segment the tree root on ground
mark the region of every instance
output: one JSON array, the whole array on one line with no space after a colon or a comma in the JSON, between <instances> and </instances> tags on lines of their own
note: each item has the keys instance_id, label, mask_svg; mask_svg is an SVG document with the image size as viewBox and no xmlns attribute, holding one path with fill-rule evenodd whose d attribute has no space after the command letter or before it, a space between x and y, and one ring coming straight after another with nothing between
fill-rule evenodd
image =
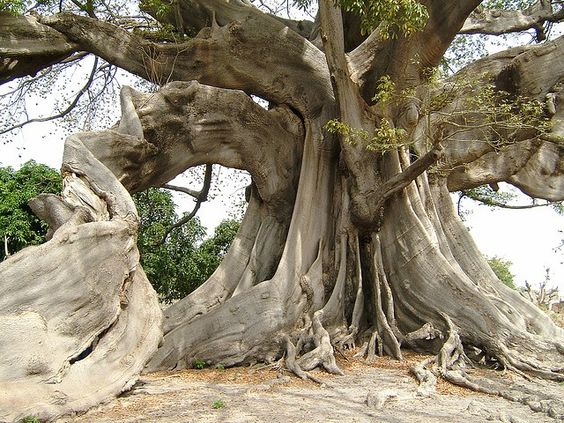
<instances>
[{"instance_id":1,"label":"tree root on ground","mask_svg":"<svg viewBox=\"0 0 564 423\"><path fill-rule=\"evenodd\" d=\"M501 378L494 380L485 376L474 376L467 373L465 367L470 361L464 351L462 343L457 331L447 314L440 313L448 325L449 335L438 354L415 365L410 369L419 382L418 395L429 396L435 393L436 384L439 377L444 379L455 385L469 389L476 392L499 396L508 400L526 405L536 412L542 412L557 420L564 419L564 401L555 395L543 393L539 389L540 380L535 380L516 367L505 366L514 373L509 381ZM511 363L511 354L505 346L504 348L499 349L510 354L500 359L501 363ZM514 382L515 377L523 379L520 383Z\"/></svg>"},{"instance_id":2,"label":"tree root on ground","mask_svg":"<svg viewBox=\"0 0 564 423\"><path fill-rule=\"evenodd\" d=\"M338 366L335 359L334 351L329 334L322 324L323 310L318 310L314 315L309 328L301 332L298 342L299 350L294 345L287 334L282 337L285 343L286 353L286 368L302 379L309 379L322 385L322 381L308 372L321 365L330 374L345 375ZM314 348L296 359L298 352L309 343L304 341L306 332L309 332L309 336L313 341Z\"/></svg>"}]
</instances>

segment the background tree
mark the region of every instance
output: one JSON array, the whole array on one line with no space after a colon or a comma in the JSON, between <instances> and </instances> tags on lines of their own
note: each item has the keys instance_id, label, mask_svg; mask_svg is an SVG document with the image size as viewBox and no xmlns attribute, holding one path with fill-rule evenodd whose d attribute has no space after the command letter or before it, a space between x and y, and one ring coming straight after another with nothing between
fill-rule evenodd
<instances>
[{"instance_id":1,"label":"background tree","mask_svg":"<svg viewBox=\"0 0 564 423\"><path fill-rule=\"evenodd\" d=\"M315 20L290 20L244 1L182 1L142 2L141 7L170 32L167 37L135 31L121 21L81 8L73 13L3 17L0 42L4 56L0 70L4 82L89 53L162 87L146 94L124 86L121 92L122 121L110 130L77 134L67 138L63 166L70 189L59 202L45 205L46 220L75 209L48 244L18 254L18 261L28 261L25 279L39 272L38 250L53 260L64 274L64 251L84 264L79 279L112 286L96 301L89 298L98 290L84 290L75 273L65 273L66 291L84 299L83 307L73 307L73 302L41 297L24 282L12 303L0 306L22 328L27 322L12 316L19 300L35 305L37 315L46 315L44 308L59 300L59 314L79 323L62 351L37 371L43 381L57 377L62 382L33 390L35 378L21 379L22 365L0 365L19 385L5 390L7 405L26 390L29 403L49 417L76 410L78 406L62 405L55 410L37 404L53 404L54 389L79 402L77 370L106 378L89 380L89 405L127 386L150 356L147 370L184 368L198 359L226 365L274 360L286 354L286 367L304 379L317 366L339 374L334 350L361 347L358 353L372 360L379 353L402 359L402 345L436 354L413 369L426 393L438 375L458 384L535 405L530 391L515 396L503 382L488 383L464 370L468 351L477 362L495 363L519 373L561 382L563 333L539 309L498 280L457 216L449 193L506 181L532 197L554 202L564 200L562 160L562 38L517 47L477 60L449 77L437 77L436 70L457 33L507 34L532 28L541 34L545 24L563 19L561 5L539 0L520 10L481 8L479 0L321 1ZM210 163L248 170L252 178L247 211L231 249L206 283L164 311L164 339L157 352L159 315L133 246L138 220L129 193L162 186L187 168ZM77 365L67 360L98 335L93 353ZM540 407L552 415L560 415L561 399L547 397ZM0 275L12 285L15 257L0 264ZM112 308L112 315L99 306L85 325L80 315L92 302ZM108 357L115 340L119 339L121 357ZM256 104L251 95L269 102L268 110ZM57 280L50 274L41 282L47 286ZM127 322L119 326L108 314ZM26 404L10 415L26 412Z\"/></svg>"},{"instance_id":2,"label":"background tree","mask_svg":"<svg viewBox=\"0 0 564 423\"><path fill-rule=\"evenodd\" d=\"M0 167L0 235L3 245L0 251L0 261L5 259L8 255L12 254L29 245L35 245L46 241L48 225L35 216L28 204L30 199L42 193L59 193L62 188L61 178L58 172L44 165L29 161L16 171L10 167Z\"/></svg>"},{"instance_id":3,"label":"background tree","mask_svg":"<svg viewBox=\"0 0 564 423\"><path fill-rule=\"evenodd\" d=\"M496 256L487 259L488 263L499 280L512 289L516 289L514 282L514 276L511 272L510 269L512 262Z\"/></svg>"},{"instance_id":4,"label":"background tree","mask_svg":"<svg viewBox=\"0 0 564 423\"><path fill-rule=\"evenodd\" d=\"M521 290L522 295L524 296L532 302L540 307L544 310L550 310L552 305L559 302L559 290L557 286L551 286L550 268L546 268L544 279L535 286L525 280L525 286Z\"/></svg>"},{"instance_id":5,"label":"background tree","mask_svg":"<svg viewBox=\"0 0 564 423\"><path fill-rule=\"evenodd\" d=\"M200 223L199 218L193 218L186 224L172 230L163 242L163 236L179 219L172 196L169 192L161 189L149 188L148 190L138 193L133 196L140 219L138 245L140 252L140 262L153 286L163 301L168 302L185 297L206 281L215 270L226 253L238 229L238 222L231 220L225 220L216 228L214 236L205 240L206 230Z\"/></svg>"}]
</instances>

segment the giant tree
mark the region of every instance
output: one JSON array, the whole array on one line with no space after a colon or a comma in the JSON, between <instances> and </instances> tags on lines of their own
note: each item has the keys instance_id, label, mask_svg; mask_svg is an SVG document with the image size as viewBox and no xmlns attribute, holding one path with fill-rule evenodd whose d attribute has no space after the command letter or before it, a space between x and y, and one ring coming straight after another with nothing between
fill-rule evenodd
<instances>
[{"instance_id":1,"label":"giant tree","mask_svg":"<svg viewBox=\"0 0 564 423\"><path fill-rule=\"evenodd\" d=\"M51 242L13 257L0 265L2 319L11 319L11 342L18 346L16 333L27 330L43 336L35 315L17 313L20 309L33 310L47 322L63 318L73 329L48 339L52 354L43 354L38 365L16 366L16 360L0 362L3 380L19 379L10 400L21 399L13 417L26 410L31 398L46 417L84 408L128 386L148 358L147 370L185 368L197 359L227 365L274 360L286 353L286 366L302 378L318 365L333 373L341 373L334 359L335 349L360 347L369 360L379 353L402 359L401 345L438 354L413 370L427 383L436 373L454 382L500 394L471 378L462 369L468 357L532 376L563 381L564 334L539 309L497 280L454 210L449 192L506 181L531 196L557 202L564 199L562 78L563 38L516 47L478 60L448 78L437 77L435 70L458 33L507 34L534 28L540 41L545 37L544 25L563 19L562 6L545 0L533 1L522 9L499 10L475 1L406 0L322 1L313 21L284 19L242 0L142 1L143 8L176 35L163 40L143 32L128 31L129 21L99 19L88 1L79 13L1 17L0 82L34 74L53 64L91 54L163 87L147 95L126 87L121 92L122 121L110 130L78 134L67 138L62 170L66 181L62 196L39 198L41 216L57 228ZM156 352L158 309L141 270L133 241L138 223L129 193L164 184L189 167L214 163L249 171L252 177L248 208L237 236L219 268L200 288L164 311L163 340ZM89 311L90 320L81 318L89 292L82 291L68 254L84 263L89 286L109 286L97 297L104 307ZM67 284L72 298L52 298L31 285L31 275L47 268L53 275L38 284ZM90 375L81 384L92 396L76 394L77 374ZM24 400L22 394L38 384L42 387ZM268 101L268 109L256 104L251 95ZM34 363L27 345L25 363Z\"/></svg>"}]
</instances>

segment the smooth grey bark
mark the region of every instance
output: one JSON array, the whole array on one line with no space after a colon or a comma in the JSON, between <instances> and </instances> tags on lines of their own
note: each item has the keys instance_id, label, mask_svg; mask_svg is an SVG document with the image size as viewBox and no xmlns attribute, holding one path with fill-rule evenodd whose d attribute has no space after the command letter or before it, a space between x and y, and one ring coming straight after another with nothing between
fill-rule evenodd
<instances>
[{"instance_id":1,"label":"smooth grey bark","mask_svg":"<svg viewBox=\"0 0 564 423\"><path fill-rule=\"evenodd\" d=\"M426 114L421 104L437 88L428 83L428 67L435 66L479 2L471 0L456 2L426 1L431 16L424 30L410 38L389 39L375 31L347 54L344 34L359 28L342 26L342 14L329 0L321 0L319 22L322 45L310 41L307 34L240 1L179 1L181 20L168 21L199 33L194 38L178 44L150 42L108 23L68 14L18 20L22 26L12 25L15 39L30 26L42 25L66 40L72 51L87 51L163 86L158 92L144 95L126 87L122 92L122 121L111 130L69 137L63 171L68 184L60 201L48 196L37 199L34 209L54 226L53 240L41 247L57 252L68 231L89 231L84 246L107 241L123 254L93 251L92 271L126 260L128 272L115 270L111 280L97 280L96 285L111 283L103 307L91 314L96 321L78 330L69 347L56 339L44 374L71 374L77 363L87 363L108 335L108 322L123 314L119 301L124 281L137 280L135 241L136 216L128 193L164 184L189 167L213 162L250 171L253 181L250 203L240 229L224 262L203 286L164 311L163 341L154 355L159 313L132 312L127 317L150 328L153 335L142 353L130 342L138 363L148 362L146 371L191 367L196 359L226 365L275 360L286 354L286 366L300 377L320 381L308 372L318 366L338 375L341 371L334 362L334 350L362 346L358 352L370 359L383 352L401 360L401 345L438 354L413 370L422 381L441 376L456 383L486 389L462 373L467 357L546 379L563 380L564 333L538 309L498 281L454 211L448 191L504 180L536 197L563 200L561 78L562 39L536 46L520 47L483 59L453 77L462 79L474 73L486 72L499 88L542 101L553 124L549 134L517 130L504 150L493 149L493 134L448 121L469 92L460 92L439 109ZM325 123L334 118L372 134L384 121L405 131L410 143L389 151L368 152L365 145L326 132ZM372 102L378 79L387 74L400 90L412 89L415 96L388 104ZM70 365L69 373L60 370L97 335L104 334L91 355ZM35 292L22 291L13 303L41 303ZM248 97L253 93L270 101L270 110L262 109ZM19 315L21 325L40 334L34 319ZM14 377L25 374L26 368L10 369L7 363L1 370ZM18 58L18 45L7 41L5 51ZM59 310L52 318L80 325ZM113 385L89 403L120 391ZM33 248L8 259L7 264L32 254ZM154 296L146 294L147 308L154 311ZM442 81L438 90L454 86L452 81ZM11 70L1 68L0 77L9 79ZM74 410L69 406L45 416ZM14 310L6 307L8 319L14 318ZM125 231L120 244L112 239ZM126 378L133 380L140 364ZM110 237L104 225L114 228ZM38 59L35 70L45 65Z\"/></svg>"}]
</instances>

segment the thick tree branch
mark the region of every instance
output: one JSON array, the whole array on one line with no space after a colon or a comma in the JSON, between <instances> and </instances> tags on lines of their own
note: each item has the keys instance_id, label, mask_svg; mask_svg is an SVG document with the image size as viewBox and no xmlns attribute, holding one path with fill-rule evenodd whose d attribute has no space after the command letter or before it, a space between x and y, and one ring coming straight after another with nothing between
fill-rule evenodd
<instances>
[{"instance_id":1,"label":"thick tree branch","mask_svg":"<svg viewBox=\"0 0 564 423\"><path fill-rule=\"evenodd\" d=\"M386 181L379 189L376 196L382 198L379 201L383 202L392 195L408 186L413 181L435 163L437 162L442 155L443 151L443 147L438 145L415 161L400 173Z\"/></svg>"},{"instance_id":2,"label":"thick tree branch","mask_svg":"<svg viewBox=\"0 0 564 423\"><path fill-rule=\"evenodd\" d=\"M196 34L204 28L212 26L215 23L221 26L226 25L234 21L243 21L250 16L261 17L264 19L275 19L305 38L308 39L312 32L314 23L307 20L297 20L285 19L277 16L272 13L265 13L260 10L251 4L240 0L235 1L215 0L204 1L202 0L182 0L174 3L170 8L169 12L164 15L153 10L150 5L145 5L144 10L160 22L173 25L181 33L185 28L190 33Z\"/></svg>"},{"instance_id":3,"label":"thick tree branch","mask_svg":"<svg viewBox=\"0 0 564 423\"><path fill-rule=\"evenodd\" d=\"M201 193L201 191L197 191L184 187L169 184L165 184L161 187L166 189L184 193L196 199L198 199Z\"/></svg>"},{"instance_id":4,"label":"thick tree branch","mask_svg":"<svg viewBox=\"0 0 564 423\"><path fill-rule=\"evenodd\" d=\"M225 88L240 89L267 99L277 104L289 104L304 116L317 115L324 106L332 103L332 94L324 56L317 48L295 32L289 30L281 23L258 12L248 16L242 21L234 21L222 26L214 25L205 29L196 37L184 43L153 43L109 23L71 14L63 14L40 18L40 22L64 35L72 49L90 52L121 68L160 85L173 80L197 80L203 83ZM4 72L4 78L14 78L6 66ZM40 61L33 71L41 69L44 63ZM8 43L7 48L16 57L19 51L12 51ZM266 51L264 45L270 46Z\"/></svg>"},{"instance_id":5,"label":"thick tree branch","mask_svg":"<svg viewBox=\"0 0 564 423\"><path fill-rule=\"evenodd\" d=\"M562 165L564 153L560 140L564 134L564 110L561 99L564 93L560 82L564 76L561 64L564 59L564 37L539 45L512 49L481 60L462 70L454 79L465 81L468 88L456 90L453 100L437 114L431 114L431 123L429 127L442 128L441 138L450 140L445 145L445 158L437 168L446 174L449 189L456 191L475 187L493 182L506 181L518 187L532 197L541 198L551 201L561 201L564 194L564 169ZM491 121L491 114L460 108L465 104L463 99L480 93L480 86L493 83L496 89L508 92L515 97L544 103L545 117L550 119L550 132L543 133L529 124L514 125L513 129L496 128L496 120ZM454 117L461 112L450 124L448 116ZM468 79L472 76L473 83L468 86ZM486 75L477 80L474 75ZM490 120L480 122L480 116ZM420 128L428 124L421 122Z\"/></svg>"},{"instance_id":6,"label":"thick tree branch","mask_svg":"<svg viewBox=\"0 0 564 423\"><path fill-rule=\"evenodd\" d=\"M62 34L46 26L39 24L35 17L17 17L4 13L0 13L0 83L4 83L23 76L33 76L40 70L53 64L63 61L77 50L77 46L73 43L68 41Z\"/></svg>"},{"instance_id":7,"label":"thick tree branch","mask_svg":"<svg viewBox=\"0 0 564 423\"><path fill-rule=\"evenodd\" d=\"M481 7L477 8L468 18L464 24L460 32L468 34L475 34L479 33L484 34L498 35L535 29L537 32L537 40L542 41L547 37L542 26L547 22L559 22L564 20L564 9L561 5L553 6L552 2L547 0L539 0L527 9L523 10L508 10L488 9Z\"/></svg>"},{"instance_id":8,"label":"thick tree branch","mask_svg":"<svg viewBox=\"0 0 564 423\"><path fill-rule=\"evenodd\" d=\"M534 203L529 204L515 205L506 203L493 199L489 197L482 196L475 194L467 194L466 191L462 191L461 198L466 197L490 207L495 207L507 209L518 210L529 209L534 208L552 206L557 202Z\"/></svg>"},{"instance_id":9,"label":"thick tree branch","mask_svg":"<svg viewBox=\"0 0 564 423\"><path fill-rule=\"evenodd\" d=\"M441 0L430 0L423 3L427 4L429 15L428 23L422 33L414 35L417 40L417 45L420 50L420 70L437 66L456 35L469 15L481 2L481 0L467 0L451 2L445 2Z\"/></svg>"},{"instance_id":10,"label":"thick tree branch","mask_svg":"<svg viewBox=\"0 0 564 423\"><path fill-rule=\"evenodd\" d=\"M329 0L321 0L319 4L319 10L323 45L324 43L325 53L331 76L331 80L335 88L337 103L339 107L341 116L345 121L350 122L350 118L345 116L353 110L357 110L358 105L362 106L364 102L359 93L358 88L351 78L345 54L343 21L340 8L334 6L333 2Z\"/></svg>"},{"instance_id":11,"label":"thick tree branch","mask_svg":"<svg viewBox=\"0 0 564 423\"><path fill-rule=\"evenodd\" d=\"M424 29L408 38L400 35L397 39L382 37L378 27L367 39L348 55L349 64L353 80L358 82L364 99L369 103L376 92L377 82L380 77L386 75L391 77L400 89L417 86L429 76L425 74L428 69L437 66L457 33L470 13L479 5L480 0L470 0L447 2L436 0L422 1L429 13L429 18ZM381 60L382 57L391 58L390 60Z\"/></svg>"},{"instance_id":12,"label":"thick tree branch","mask_svg":"<svg viewBox=\"0 0 564 423\"><path fill-rule=\"evenodd\" d=\"M119 127L119 131L133 135L128 138L113 132L97 133L92 136L84 135L89 148L105 165L118 174L121 183L131 191L139 191L151 186L161 186L189 168L197 165L217 163L228 167L249 170L261 199L272 207L274 213L284 215L290 212L300 166L304 133L301 120L285 106L266 110L242 92L205 86L197 83L174 82L153 94L141 94L129 88L122 89L122 123Z\"/></svg>"}]
</instances>

